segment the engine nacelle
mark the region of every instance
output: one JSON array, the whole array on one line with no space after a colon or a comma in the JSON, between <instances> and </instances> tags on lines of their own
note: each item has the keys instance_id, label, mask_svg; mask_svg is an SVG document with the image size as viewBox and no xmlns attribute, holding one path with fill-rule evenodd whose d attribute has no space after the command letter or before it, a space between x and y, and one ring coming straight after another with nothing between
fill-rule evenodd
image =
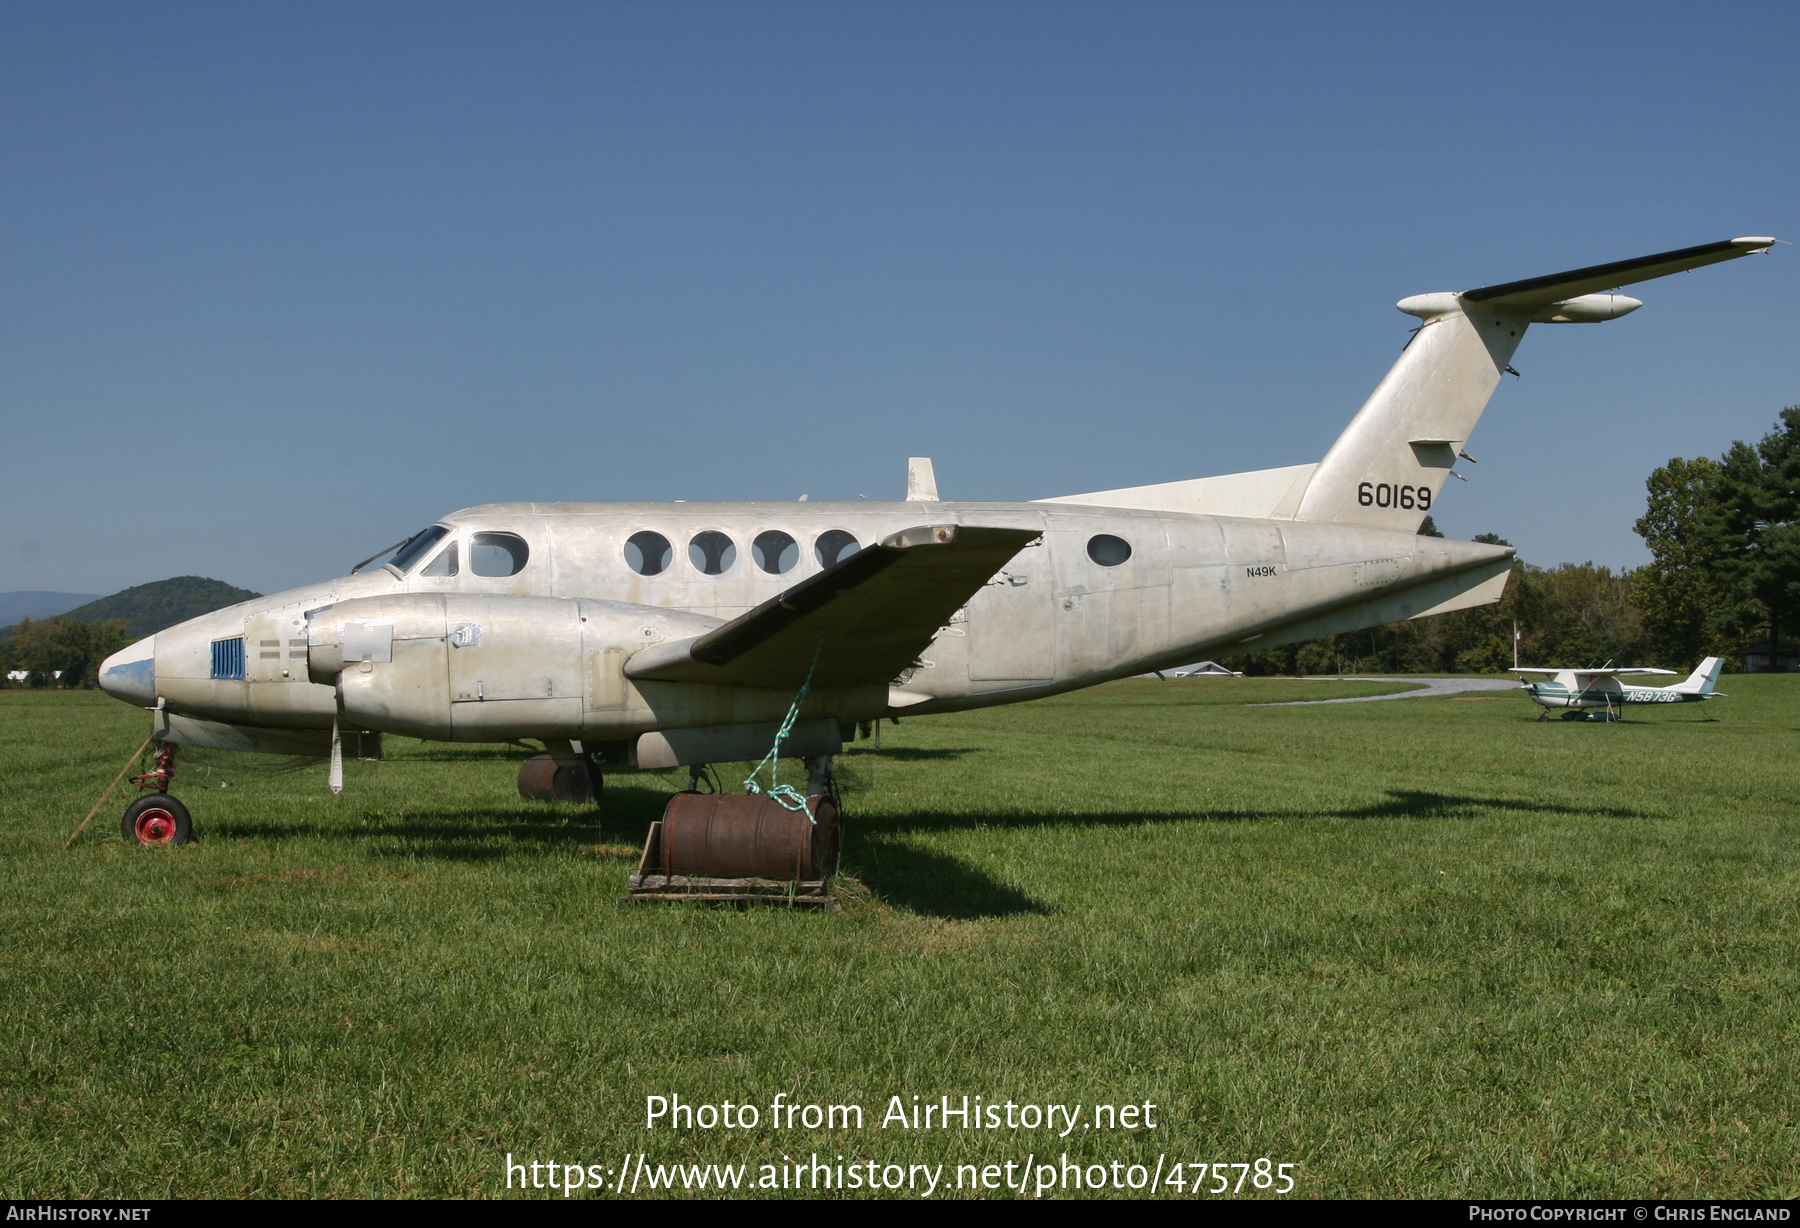
<instances>
[{"instance_id":1,"label":"engine nacelle","mask_svg":"<svg viewBox=\"0 0 1800 1228\"><path fill-rule=\"evenodd\" d=\"M336 685L341 718L367 727L437 739L497 740L520 737L580 737L584 704L582 602L567 599L447 594L409 594L351 600L314 612L308 619L308 674L312 680ZM623 639L601 630L596 639ZM630 631L641 641L644 632L634 625Z\"/></svg>"},{"instance_id":2,"label":"engine nacelle","mask_svg":"<svg viewBox=\"0 0 1800 1228\"><path fill-rule=\"evenodd\" d=\"M340 720L359 727L440 740L497 741L519 738L617 737L658 726L763 720L776 699L757 691L707 695L727 688L675 688L673 684L638 686L623 676L624 660L643 647L702 634L722 620L675 610L609 601L466 594L400 594L347 600L309 613L307 675L315 682L336 687Z\"/></svg>"},{"instance_id":3,"label":"engine nacelle","mask_svg":"<svg viewBox=\"0 0 1800 1228\"><path fill-rule=\"evenodd\" d=\"M628 678L625 661L644 648L695 637L722 624L720 619L678 610L615 601L453 594L398 594L352 599L308 614L308 677L336 689L339 725L447 741L494 742L525 738L632 742L649 766L756 757L767 747L793 699L793 691ZM796 754L832 753L838 743L836 722L880 716L889 699L883 684L845 689L814 688L790 748Z\"/></svg>"},{"instance_id":4,"label":"engine nacelle","mask_svg":"<svg viewBox=\"0 0 1800 1228\"><path fill-rule=\"evenodd\" d=\"M451 725L445 595L402 595L354 599L308 613L308 676L314 683L336 686L340 719L392 732L442 738Z\"/></svg>"}]
</instances>

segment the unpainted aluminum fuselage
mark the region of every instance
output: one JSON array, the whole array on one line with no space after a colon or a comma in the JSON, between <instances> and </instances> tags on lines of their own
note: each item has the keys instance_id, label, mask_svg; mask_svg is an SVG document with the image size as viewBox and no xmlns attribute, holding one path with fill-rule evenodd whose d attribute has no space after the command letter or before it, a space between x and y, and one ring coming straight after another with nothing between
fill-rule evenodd
<instances>
[{"instance_id":1,"label":"unpainted aluminum fuselage","mask_svg":"<svg viewBox=\"0 0 1800 1228\"><path fill-rule=\"evenodd\" d=\"M920 524L961 524L1028 529L1041 533L953 616L911 667L889 685L815 693L804 714L848 722L1016 702L1213 655L1250 650L1498 599L1512 550L1366 526L1197 515L1052 503L908 502L496 504L465 509L439 521L452 532L401 575L390 565L230 607L162 631L108 663L108 691L176 715L244 726L324 730L339 718L345 690L401 675L388 663L346 667L337 687L308 680L309 613L356 600L442 594L449 631L463 602L483 605L487 629L479 645L428 647L443 660L442 695L404 696L381 710L402 714L370 727L448 740L487 741L529 736L622 741L652 730L777 720L793 694L624 678L619 665L638 649L707 632L821 570L814 545L824 533L842 529L864 546ZM509 578L475 575L467 564L471 533L515 533L530 546L526 567ZM627 562L626 539L648 529L673 544L672 564L660 575L638 575ZM795 538L800 561L784 574L767 573L754 561L751 540L770 529ZM688 542L709 529L731 538L736 555L722 574L704 575L689 557ZM215 642L243 636L244 678L216 678ZM1110 567L1090 557L1089 543L1103 533L1130 543L1130 558ZM453 542L466 562L453 577L424 574ZM500 597L566 600L509 602L511 623L490 613ZM436 690L440 676L432 673L411 689ZM568 651L544 653L560 636Z\"/></svg>"}]
</instances>

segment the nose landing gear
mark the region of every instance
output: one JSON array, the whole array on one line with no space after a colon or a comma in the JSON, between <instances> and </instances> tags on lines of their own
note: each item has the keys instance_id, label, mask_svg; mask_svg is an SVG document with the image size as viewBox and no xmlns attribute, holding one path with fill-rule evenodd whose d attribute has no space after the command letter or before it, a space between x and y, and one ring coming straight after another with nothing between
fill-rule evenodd
<instances>
[{"instance_id":1,"label":"nose landing gear","mask_svg":"<svg viewBox=\"0 0 1800 1228\"><path fill-rule=\"evenodd\" d=\"M121 826L124 838L146 846L178 846L184 844L192 837L191 817L185 805L177 799L162 794L137 798L125 811Z\"/></svg>"},{"instance_id":2,"label":"nose landing gear","mask_svg":"<svg viewBox=\"0 0 1800 1228\"><path fill-rule=\"evenodd\" d=\"M126 840L140 845L173 847L185 844L192 838L192 823L190 813L183 803L167 794L167 790L175 772L176 745L159 741L153 767L150 772L132 778L132 783L152 792L139 798L126 808L121 823L122 834Z\"/></svg>"}]
</instances>

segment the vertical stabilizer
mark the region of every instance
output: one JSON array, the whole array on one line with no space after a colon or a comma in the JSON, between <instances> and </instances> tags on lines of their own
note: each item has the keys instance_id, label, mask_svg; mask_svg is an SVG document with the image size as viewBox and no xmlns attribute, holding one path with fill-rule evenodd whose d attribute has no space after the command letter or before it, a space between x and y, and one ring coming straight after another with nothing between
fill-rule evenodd
<instances>
[{"instance_id":1,"label":"vertical stabilizer","mask_svg":"<svg viewBox=\"0 0 1800 1228\"><path fill-rule=\"evenodd\" d=\"M1044 501L1198 514L1347 523L1416 532L1436 500L1530 323L1596 323L1616 319L1642 306L1639 300L1615 292L1617 287L1769 250L1775 238L1745 237L1465 291L1422 294L1402 300L1397 307L1423 321L1397 361L1320 463L1064 496Z\"/></svg>"},{"instance_id":2,"label":"vertical stabilizer","mask_svg":"<svg viewBox=\"0 0 1800 1228\"><path fill-rule=\"evenodd\" d=\"M1671 689L1686 694L1712 695L1722 671L1723 658L1709 657L1704 659L1688 678Z\"/></svg>"},{"instance_id":3,"label":"vertical stabilizer","mask_svg":"<svg viewBox=\"0 0 1800 1228\"><path fill-rule=\"evenodd\" d=\"M1296 519L1370 525L1415 532L1432 506L1530 323L1596 323L1616 319L1642 306L1641 301L1615 292L1618 287L1769 250L1776 240L1769 237L1744 237L1455 293L1420 294L1400 301L1398 308L1424 321L1398 360L1318 466L1300 502Z\"/></svg>"},{"instance_id":4,"label":"vertical stabilizer","mask_svg":"<svg viewBox=\"0 0 1800 1228\"><path fill-rule=\"evenodd\" d=\"M1296 518L1416 531L1437 497L1525 331L1527 319L1479 310L1452 293L1413 296L1398 305L1424 321L1398 360L1318 466L1301 501Z\"/></svg>"}]
</instances>

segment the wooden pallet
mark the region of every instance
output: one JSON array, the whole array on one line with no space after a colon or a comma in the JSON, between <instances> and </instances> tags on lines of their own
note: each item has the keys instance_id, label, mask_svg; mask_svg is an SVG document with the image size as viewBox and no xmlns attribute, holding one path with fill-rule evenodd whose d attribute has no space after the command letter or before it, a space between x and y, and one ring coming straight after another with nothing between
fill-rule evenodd
<instances>
[{"instance_id":1,"label":"wooden pallet","mask_svg":"<svg viewBox=\"0 0 1800 1228\"><path fill-rule=\"evenodd\" d=\"M827 883L822 880L796 880L782 881L759 878L716 878L651 872L660 860L661 821L651 824L637 872L628 877L627 900L639 901L696 902L779 905L832 911L839 907L839 901L827 892Z\"/></svg>"}]
</instances>

